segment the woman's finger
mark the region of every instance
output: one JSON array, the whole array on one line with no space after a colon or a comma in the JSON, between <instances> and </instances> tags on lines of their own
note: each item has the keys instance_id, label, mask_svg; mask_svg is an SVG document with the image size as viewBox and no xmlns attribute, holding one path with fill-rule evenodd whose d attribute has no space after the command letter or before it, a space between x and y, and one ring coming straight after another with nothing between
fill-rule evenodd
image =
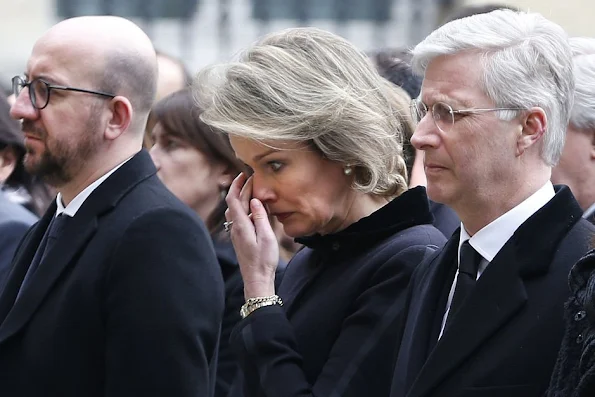
<instances>
[{"instance_id":1,"label":"woman's finger","mask_svg":"<svg viewBox=\"0 0 595 397\"><path fill-rule=\"evenodd\" d=\"M252 194L253 178L251 175L250 177L248 177L241 190L239 195L239 199L246 214L250 214L250 199L252 198Z\"/></svg>"},{"instance_id":2,"label":"woman's finger","mask_svg":"<svg viewBox=\"0 0 595 397\"><path fill-rule=\"evenodd\" d=\"M226 197L226 202L228 206L226 213L226 218L228 222L233 221L233 225L231 229L232 240L239 231L242 235L247 234L250 241L255 241L256 237L254 231L254 227L251 221L248 217L248 209L244 209L246 205L241 202L246 199L241 197L243 191L251 191L251 188L244 190L243 187L247 182L245 174L241 173L232 183Z\"/></svg>"},{"instance_id":3,"label":"woman's finger","mask_svg":"<svg viewBox=\"0 0 595 397\"><path fill-rule=\"evenodd\" d=\"M228 190L228 194L226 196L226 202L231 199L236 198L238 198L241 190L247 178L245 174L242 171L233 181Z\"/></svg>"},{"instance_id":4,"label":"woman's finger","mask_svg":"<svg viewBox=\"0 0 595 397\"><path fill-rule=\"evenodd\" d=\"M274 265L276 265L278 257L278 246L276 237L269 220L268 214L261 201L254 198L250 200L250 205L252 213L252 221L254 225L258 244L263 248L261 249L268 251L272 250L274 255L270 256L275 259Z\"/></svg>"}]
</instances>

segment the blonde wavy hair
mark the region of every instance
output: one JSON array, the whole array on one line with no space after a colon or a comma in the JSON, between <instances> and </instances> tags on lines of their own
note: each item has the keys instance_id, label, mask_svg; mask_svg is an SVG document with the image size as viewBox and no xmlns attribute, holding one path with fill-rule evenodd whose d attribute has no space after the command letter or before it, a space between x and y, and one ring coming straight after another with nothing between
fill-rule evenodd
<instances>
[{"instance_id":1,"label":"blonde wavy hair","mask_svg":"<svg viewBox=\"0 0 595 397\"><path fill-rule=\"evenodd\" d=\"M202 110L201 119L207 124L228 134L261 142L287 141L307 143L328 159L354 168L354 188L364 192L386 197L395 197L407 189L407 174L403 153L403 110L395 107L395 88L380 76L366 56L346 40L329 32L313 28L293 28L266 36L244 52L237 61L211 66L200 71L194 83L195 98Z\"/></svg>"}]
</instances>

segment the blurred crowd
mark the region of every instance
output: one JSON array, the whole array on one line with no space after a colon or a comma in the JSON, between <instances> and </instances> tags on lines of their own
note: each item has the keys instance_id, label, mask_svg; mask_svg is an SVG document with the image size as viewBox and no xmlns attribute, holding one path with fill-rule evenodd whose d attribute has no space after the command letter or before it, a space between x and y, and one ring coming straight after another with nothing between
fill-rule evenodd
<instances>
[{"instance_id":1,"label":"blurred crowd","mask_svg":"<svg viewBox=\"0 0 595 397\"><path fill-rule=\"evenodd\" d=\"M460 8L414 48L385 48L365 53L337 35L316 28L294 28L268 34L233 59L195 71L165 51L155 51L148 37L133 22L117 17L77 17L55 24L34 46L23 76L15 76L0 103L0 396L102 396L331 397L514 396L583 397L595 395L595 89L595 38L569 37L562 28L541 15L495 4Z\"/></svg>"}]
</instances>

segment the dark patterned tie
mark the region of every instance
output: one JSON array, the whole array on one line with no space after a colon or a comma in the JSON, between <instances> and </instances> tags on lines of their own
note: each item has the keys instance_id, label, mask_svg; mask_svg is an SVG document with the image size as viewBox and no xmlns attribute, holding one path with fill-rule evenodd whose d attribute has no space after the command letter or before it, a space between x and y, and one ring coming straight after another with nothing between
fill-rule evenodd
<instances>
[{"instance_id":1,"label":"dark patterned tie","mask_svg":"<svg viewBox=\"0 0 595 397\"><path fill-rule=\"evenodd\" d=\"M65 225L70 217L62 213L60 215L53 217L40 243L22 283L17 297L18 298L31 280L31 278L45 258L46 255L51 249L59 237Z\"/></svg>"},{"instance_id":2,"label":"dark patterned tie","mask_svg":"<svg viewBox=\"0 0 595 397\"><path fill-rule=\"evenodd\" d=\"M470 244L468 240L461 245L460 254L459 270L454 295L451 303L446 325L448 327L475 286L477 277L478 268L482 257Z\"/></svg>"}]
</instances>

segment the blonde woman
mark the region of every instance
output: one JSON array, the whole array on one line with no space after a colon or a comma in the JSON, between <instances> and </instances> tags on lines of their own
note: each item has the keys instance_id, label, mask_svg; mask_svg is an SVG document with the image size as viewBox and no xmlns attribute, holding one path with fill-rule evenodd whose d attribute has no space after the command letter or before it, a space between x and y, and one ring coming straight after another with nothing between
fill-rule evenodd
<instances>
[{"instance_id":1,"label":"blonde woman","mask_svg":"<svg viewBox=\"0 0 595 397\"><path fill-rule=\"evenodd\" d=\"M254 171L249 179L242 173L231 185L227 198L226 228L230 232L244 282L245 305L241 308L243 319L232 332L231 343L240 359L241 375L235 381L230 395L280 397L305 396L381 396L389 394L396 333L401 323L407 286L414 267L446 240L433 226L424 187L408 190L406 168L402 153L402 119L392 100L391 85L382 79L362 53L337 35L311 28L296 28L269 35L247 50L238 61L203 70L196 79L196 96L203 109L202 120L218 130L227 132L237 157ZM275 291L274 276L278 258L278 246L268 216L274 215L288 234L305 246L290 262L280 287Z\"/></svg>"}]
</instances>

